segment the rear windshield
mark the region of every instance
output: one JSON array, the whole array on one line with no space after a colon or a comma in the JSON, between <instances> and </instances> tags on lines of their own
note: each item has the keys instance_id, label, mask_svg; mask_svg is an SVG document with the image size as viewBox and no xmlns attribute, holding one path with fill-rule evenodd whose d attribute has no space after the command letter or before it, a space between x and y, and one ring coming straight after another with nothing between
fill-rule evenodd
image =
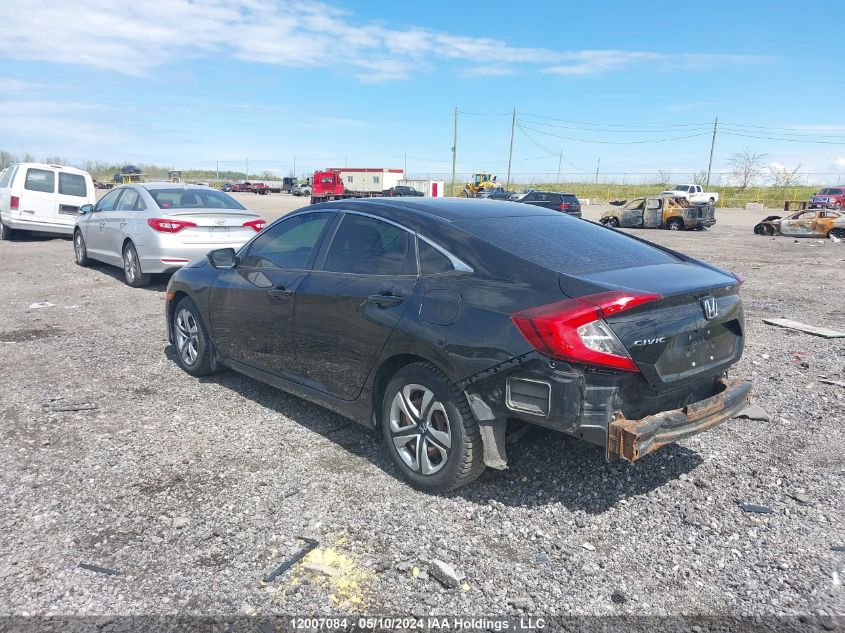
<instances>
[{"instance_id":1,"label":"rear windshield","mask_svg":"<svg viewBox=\"0 0 845 633\"><path fill-rule=\"evenodd\" d=\"M589 222L561 214L553 215L510 217L506 220L491 218L476 219L469 223L459 222L458 226L497 247L531 262L565 274L575 275L627 268L673 263L677 263L677 259L664 252L625 235Z\"/></svg>"},{"instance_id":2,"label":"rear windshield","mask_svg":"<svg viewBox=\"0 0 845 633\"><path fill-rule=\"evenodd\" d=\"M840 195L845 190L837 188L823 188L820 193L824 195Z\"/></svg>"},{"instance_id":3,"label":"rear windshield","mask_svg":"<svg viewBox=\"0 0 845 633\"><path fill-rule=\"evenodd\" d=\"M148 189L149 193L161 209L184 209L188 208L207 209L229 209L246 210L243 206L232 197L221 191L201 189Z\"/></svg>"},{"instance_id":4,"label":"rear windshield","mask_svg":"<svg viewBox=\"0 0 845 633\"><path fill-rule=\"evenodd\" d=\"M573 203L577 203L578 201L577 197L575 195L569 194L565 194L563 197L565 202Z\"/></svg>"}]
</instances>

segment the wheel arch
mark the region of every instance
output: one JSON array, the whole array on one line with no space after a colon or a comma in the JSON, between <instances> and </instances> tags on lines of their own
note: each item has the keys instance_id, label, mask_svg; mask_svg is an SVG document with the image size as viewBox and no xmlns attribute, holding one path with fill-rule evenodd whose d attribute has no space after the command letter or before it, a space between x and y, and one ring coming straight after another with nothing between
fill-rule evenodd
<instances>
[{"instance_id":1,"label":"wheel arch","mask_svg":"<svg viewBox=\"0 0 845 633\"><path fill-rule=\"evenodd\" d=\"M382 361L374 373L370 391L371 395L370 405L372 412L372 418L377 429L381 427L382 400L385 390L393 375L404 367L415 363L424 362L432 364L447 376L448 372L437 362L431 358L423 356L417 353L401 352L389 356Z\"/></svg>"}]
</instances>

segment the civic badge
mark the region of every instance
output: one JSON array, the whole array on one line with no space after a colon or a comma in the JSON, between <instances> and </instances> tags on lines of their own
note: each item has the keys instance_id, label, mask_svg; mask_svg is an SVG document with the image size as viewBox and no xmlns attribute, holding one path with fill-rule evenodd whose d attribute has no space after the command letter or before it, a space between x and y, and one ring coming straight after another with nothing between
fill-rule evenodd
<instances>
[{"instance_id":1,"label":"civic badge","mask_svg":"<svg viewBox=\"0 0 845 633\"><path fill-rule=\"evenodd\" d=\"M717 301L715 297L707 297L701 300L701 304L705 318L708 320L711 320L717 317L719 313Z\"/></svg>"}]
</instances>

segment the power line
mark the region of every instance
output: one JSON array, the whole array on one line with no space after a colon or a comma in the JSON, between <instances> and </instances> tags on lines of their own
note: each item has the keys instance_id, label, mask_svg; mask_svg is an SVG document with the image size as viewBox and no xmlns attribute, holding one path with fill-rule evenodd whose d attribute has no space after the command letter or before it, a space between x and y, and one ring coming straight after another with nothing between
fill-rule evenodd
<instances>
[{"instance_id":1,"label":"power line","mask_svg":"<svg viewBox=\"0 0 845 633\"><path fill-rule=\"evenodd\" d=\"M786 142L805 143L836 145L845 145L845 141L830 141L807 139L777 138L777 137L755 135L739 133L734 131L723 131L723 134L733 136L757 139L762 140L766 140Z\"/></svg>"},{"instance_id":2,"label":"power line","mask_svg":"<svg viewBox=\"0 0 845 633\"><path fill-rule=\"evenodd\" d=\"M536 133L572 141L587 143L609 144L616 145L626 145L654 143L675 141L709 135L709 131L699 132L694 134L669 138L640 140L638 141L611 141L591 139L585 139L573 137L563 136L532 128L525 128Z\"/></svg>"},{"instance_id":3,"label":"power line","mask_svg":"<svg viewBox=\"0 0 845 633\"><path fill-rule=\"evenodd\" d=\"M669 124L638 124L616 123L600 123L580 121L570 120L547 116L522 112L522 116L528 116L542 119L558 121L571 124L595 126L612 127L665 128L703 127L709 127L709 122L695 123Z\"/></svg>"},{"instance_id":4,"label":"power line","mask_svg":"<svg viewBox=\"0 0 845 633\"><path fill-rule=\"evenodd\" d=\"M572 167L579 171L586 173L588 171L579 167L573 163L566 157L563 154L562 149L556 153L538 142L533 137L528 134L523 126L517 125L520 131L534 146L543 151L547 151L550 157L557 154L560 160L561 158Z\"/></svg>"},{"instance_id":5,"label":"power line","mask_svg":"<svg viewBox=\"0 0 845 633\"><path fill-rule=\"evenodd\" d=\"M605 133L625 133L648 134L654 134L672 132L710 130L710 124L693 128L681 129L674 129L669 127L665 127L653 129L598 129L587 127L572 125L565 125L549 123L545 123L537 121L522 121L525 123L546 127L569 129L592 132Z\"/></svg>"}]
</instances>

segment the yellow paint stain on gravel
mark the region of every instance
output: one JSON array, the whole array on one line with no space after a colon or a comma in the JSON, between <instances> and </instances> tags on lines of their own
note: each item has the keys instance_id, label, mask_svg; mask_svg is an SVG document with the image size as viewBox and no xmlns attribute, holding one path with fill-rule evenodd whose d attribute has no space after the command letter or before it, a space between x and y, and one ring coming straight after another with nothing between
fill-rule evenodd
<instances>
[{"instance_id":1,"label":"yellow paint stain on gravel","mask_svg":"<svg viewBox=\"0 0 845 633\"><path fill-rule=\"evenodd\" d=\"M356 611L360 611L366 608L375 574L361 569L353 558L336 547L318 547L307 554L294 568L294 573L289 582L290 588L305 582L324 588L334 604ZM345 544L346 540L344 536L337 544Z\"/></svg>"}]
</instances>

